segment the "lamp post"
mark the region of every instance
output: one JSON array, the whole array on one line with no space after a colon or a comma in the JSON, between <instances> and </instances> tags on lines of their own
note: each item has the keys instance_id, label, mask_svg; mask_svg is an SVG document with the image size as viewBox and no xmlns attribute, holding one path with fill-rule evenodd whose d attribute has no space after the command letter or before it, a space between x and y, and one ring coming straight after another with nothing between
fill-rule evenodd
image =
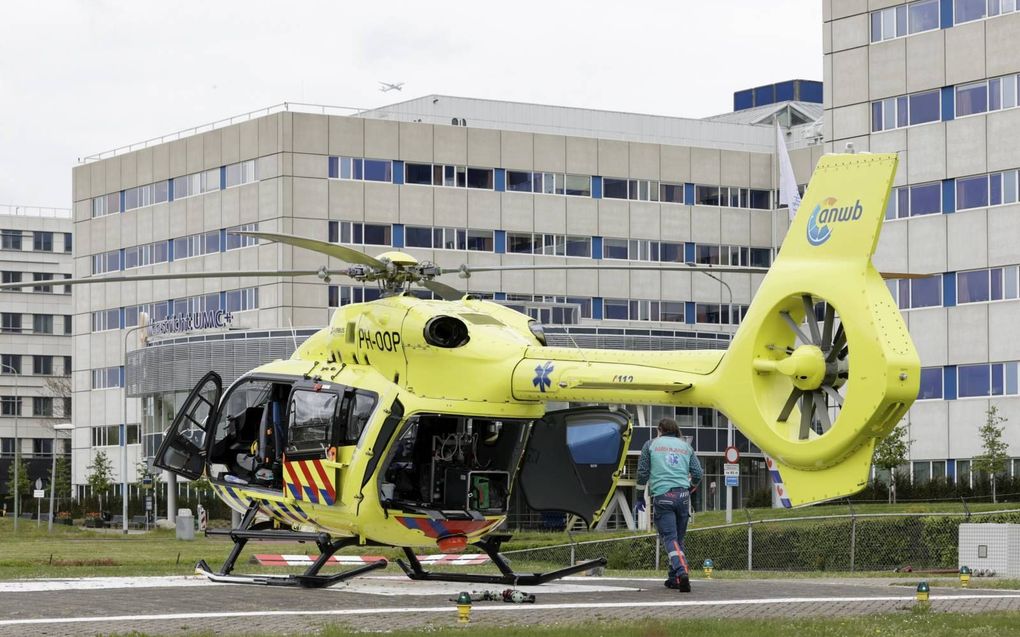
<instances>
[{"instance_id":1,"label":"lamp post","mask_svg":"<svg viewBox=\"0 0 1020 637\"><path fill-rule=\"evenodd\" d=\"M128 394L127 379L128 357L128 338L133 332L149 327L140 312L139 325L125 330L124 347L124 380L122 389L123 393L123 419L120 439L121 445L121 472L122 494L122 534L128 534L128 493L127 470L127 404Z\"/></svg>"},{"instance_id":2,"label":"lamp post","mask_svg":"<svg viewBox=\"0 0 1020 637\"><path fill-rule=\"evenodd\" d=\"M53 424L53 446L51 452L52 459L51 465L49 508L48 532L52 532L53 526L56 482L56 472L57 435L57 431L69 431L74 429L73 424L69 423Z\"/></svg>"},{"instance_id":3,"label":"lamp post","mask_svg":"<svg viewBox=\"0 0 1020 637\"><path fill-rule=\"evenodd\" d=\"M697 271L719 282L727 291L729 299L727 314L732 322L733 296L731 287L721 278L703 269L698 269ZM732 487L726 485L726 515L725 519L727 524L732 523ZM727 419L727 446L734 446L734 437L733 424L731 420ZM696 266L696 264L688 261L686 265Z\"/></svg>"},{"instance_id":4,"label":"lamp post","mask_svg":"<svg viewBox=\"0 0 1020 637\"><path fill-rule=\"evenodd\" d=\"M18 530L18 521L20 514L19 507L20 501L18 485L19 483L19 471L20 467L19 458L19 440L18 421L20 409L20 405L18 379L21 373L10 365L1 363L0 364L3 370L9 370L14 376L14 402L13 406L14 418L14 482L13 486L14 492L14 518L13 529L16 534Z\"/></svg>"}]
</instances>

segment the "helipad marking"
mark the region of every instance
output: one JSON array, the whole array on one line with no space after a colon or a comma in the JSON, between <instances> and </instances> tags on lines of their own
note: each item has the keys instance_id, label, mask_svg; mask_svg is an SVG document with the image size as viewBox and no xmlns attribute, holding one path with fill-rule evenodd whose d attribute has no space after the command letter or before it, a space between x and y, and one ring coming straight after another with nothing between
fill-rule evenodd
<instances>
[{"instance_id":1,"label":"helipad marking","mask_svg":"<svg viewBox=\"0 0 1020 637\"><path fill-rule=\"evenodd\" d=\"M0 620L0 626L36 625L71 623L185 620L200 619L281 616L338 616L421 613L451 613L452 605L446 605L439 607L406 607L363 609L221 612L193 613L174 613L147 615L122 615L83 617ZM914 596L880 596L876 597L840 597L725 600L683 600L652 602L563 603L557 604L474 606L473 612L562 610L575 609L649 608L663 607L768 605L837 602L847 603L884 601L903 602L914 602ZM931 601L940 601L978 599L1020 599L1020 594L964 594L966 595L932 596Z\"/></svg>"},{"instance_id":2,"label":"helipad marking","mask_svg":"<svg viewBox=\"0 0 1020 637\"><path fill-rule=\"evenodd\" d=\"M74 590L104 590L128 588L170 588L214 585L204 577L194 576L141 576L139 577L108 577L7 581L0 582L0 593L44 592Z\"/></svg>"}]
</instances>

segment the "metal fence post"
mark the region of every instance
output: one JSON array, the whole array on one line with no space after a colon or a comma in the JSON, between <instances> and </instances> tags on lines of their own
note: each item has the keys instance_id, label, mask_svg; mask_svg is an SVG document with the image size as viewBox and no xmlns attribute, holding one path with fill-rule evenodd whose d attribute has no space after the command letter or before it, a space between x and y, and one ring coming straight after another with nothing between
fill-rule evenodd
<instances>
[{"instance_id":1,"label":"metal fence post","mask_svg":"<svg viewBox=\"0 0 1020 637\"><path fill-rule=\"evenodd\" d=\"M577 546L571 543L570 550L570 565L572 566L576 565L576 555L575 551Z\"/></svg>"},{"instance_id":2,"label":"metal fence post","mask_svg":"<svg viewBox=\"0 0 1020 637\"><path fill-rule=\"evenodd\" d=\"M850 572L855 572L855 567L856 529L856 514L852 504L849 500L847 502L850 510L851 518L850 558Z\"/></svg>"},{"instance_id":3,"label":"metal fence post","mask_svg":"<svg viewBox=\"0 0 1020 637\"><path fill-rule=\"evenodd\" d=\"M655 540L655 570L658 571L660 570L660 551L661 547L660 538L657 534Z\"/></svg>"},{"instance_id":4,"label":"metal fence post","mask_svg":"<svg viewBox=\"0 0 1020 637\"><path fill-rule=\"evenodd\" d=\"M753 532L752 519L749 510L745 508L744 512L747 519L747 571L753 571Z\"/></svg>"}]
</instances>

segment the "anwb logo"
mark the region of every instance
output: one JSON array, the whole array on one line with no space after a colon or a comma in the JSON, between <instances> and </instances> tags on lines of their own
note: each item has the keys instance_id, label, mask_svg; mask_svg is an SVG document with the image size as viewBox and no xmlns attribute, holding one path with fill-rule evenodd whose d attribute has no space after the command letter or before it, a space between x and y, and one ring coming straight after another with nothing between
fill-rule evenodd
<instances>
[{"instance_id":1,"label":"anwb logo","mask_svg":"<svg viewBox=\"0 0 1020 637\"><path fill-rule=\"evenodd\" d=\"M807 231L807 239L812 246L819 246L825 243L832 235L832 229L829 224L853 221L860 219L863 214L863 208L858 198L853 206L838 207L833 204L837 202L836 198L831 197L826 199L815 207L808 220ZM823 204L827 207L822 208Z\"/></svg>"}]
</instances>

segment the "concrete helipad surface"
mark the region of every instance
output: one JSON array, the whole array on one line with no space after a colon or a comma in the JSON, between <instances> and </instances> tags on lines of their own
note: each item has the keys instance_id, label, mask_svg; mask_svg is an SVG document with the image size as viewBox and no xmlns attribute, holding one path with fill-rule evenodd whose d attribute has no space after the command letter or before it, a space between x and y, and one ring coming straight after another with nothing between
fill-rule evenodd
<instances>
[{"instance_id":1,"label":"concrete helipad surface","mask_svg":"<svg viewBox=\"0 0 1020 637\"><path fill-rule=\"evenodd\" d=\"M275 634L305 634L328 623L370 631L456 624L456 610L449 598L462 590L500 590L506 587L434 582L412 582L401 576L374 576L319 590L212 583L196 577L102 578L0 582L0 636L93 635L136 631L157 635L181 635L204 630L222 635ZM690 595L663 588L661 579L576 577L541 586L521 588L537 595L537 603L520 605L481 601L473 606L472 623L494 627L515 624L573 624L587 621L657 617L798 617L866 614L904 610L915 604L913 588L890 586L890 580L695 580ZM1020 591L968 590L934 587L930 602L934 610L973 612L992 610L1020 610Z\"/></svg>"}]
</instances>

